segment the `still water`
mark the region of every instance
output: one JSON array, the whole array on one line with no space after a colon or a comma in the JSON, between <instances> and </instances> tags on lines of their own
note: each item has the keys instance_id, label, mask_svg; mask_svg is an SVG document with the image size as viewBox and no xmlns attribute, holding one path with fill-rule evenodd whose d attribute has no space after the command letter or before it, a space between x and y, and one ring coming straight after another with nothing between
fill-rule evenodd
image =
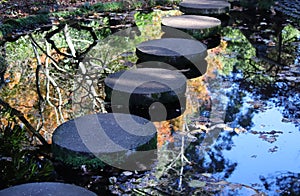
<instances>
[{"instance_id":1,"label":"still water","mask_svg":"<svg viewBox=\"0 0 300 196\"><path fill-rule=\"evenodd\" d=\"M284 48L278 49L278 35L272 28L273 23L267 23L265 18L260 17L264 22L258 20L256 26L263 25L263 31L253 31L237 18L233 18L229 25L222 30L221 42L218 47L208 50L208 69L205 75L188 81L187 106L186 113L182 116L172 120L163 122L155 122L158 129L158 146L160 150L158 168L153 170L151 175L160 176L160 180L156 180L156 186L163 186L161 181L168 179L167 185L175 190L179 183L187 192L194 191L195 187L188 181L200 179L200 174L219 180L224 180L247 187L252 187L258 190L272 195L300 193L300 146L298 141L300 137L299 127L300 117L299 77L300 73L299 56L299 42L300 34L298 30L285 21L281 24L284 43ZM6 78L12 81L7 83L9 89L3 90L3 96L11 105L16 107L24 113L38 126L40 122L34 122L35 117L39 117L38 111L32 111L33 106L37 107L37 99L26 100L24 94L36 97L34 87L25 89L29 79L33 85L34 71L36 64L35 60L28 60L30 65L23 69L24 62L19 64L8 58L13 70ZM66 87L72 86L65 81L73 79L72 72L63 76L53 72L52 76L61 86L61 97L57 97L54 90L49 92L53 103L59 102L56 113L61 112L60 117L55 118L55 113L50 111L44 123L45 131L44 135L50 140L52 131L64 120L74 117L70 114L69 93ZM120 62L124 64L122 68L130 69L135 62L134 49L136 44L148 39L158 38L161 32L158 26L161 13L149 17L154 24L140 24L139 29L142 36L132 42L125 41L127 47L123 48L131 59L117 59L112 63L112 67L116 67ZM165 164L169 164L165 157L169 148L178 152L183 136L188 142L185 151L186 158L194 164L186 164L183 171L185 183L181 184L178 173L167 172L162 174L158 172L160 168L165 168ZM66 63L63 68L67 70L72 69L73 63ZM119 192L122 188L109 188L113 192ZM128 177L128 182L139 184ZM181 134L184 130L193 134ZM107 50L100 47L99 53ZM246 38L243 33L252 35ZM106 51L114 51L111 47ZM180 171L180 167L173 167ZM19 55L14 52L10 55ZM39 39L44 36L39 34ZM189 129L184 129L185 124ZM20 48L26 47L20 44ZM27 103L26 107L21 103ZM29 37L18 40L25 40ZM45 75L41 75L42 80ZM19 77L19 81L14 80ZM142 37L146 35L146 39Z\"/></svg>"}]
</instances>

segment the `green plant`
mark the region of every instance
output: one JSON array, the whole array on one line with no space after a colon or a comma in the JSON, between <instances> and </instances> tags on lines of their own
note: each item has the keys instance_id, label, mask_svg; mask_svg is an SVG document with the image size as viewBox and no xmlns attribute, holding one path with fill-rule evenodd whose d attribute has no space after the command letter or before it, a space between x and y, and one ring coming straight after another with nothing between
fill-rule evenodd
<instances>
[{"instance_id":1,"label":"green plant","mask_svg":"<svg viewBox=\"0 0 300 196\"><path fill-rule=\"evenodd\" d=\"M153 20L154 13L146 14L147 13L136 12L134 15L135 22L137 26L143 26L147 25L152 24Z\"/></svg>"},{"instance_id":2,"label":"green plant","mask_svg":"<svg viewBox=\"0 0 300 196\"><path fill-rule=\"evenodd\" d=\"M284 27L282 31L282 37L283 43L293 42L298 40L300 37L300 31L296 28L291 25L288 25Z\"/></svg>"},{"instance_id":3,"label":"green plant","mask_svg":"<svg viewBox=\"0 0 300 196\"><path fill-rule=\"evenodd\" d=\"M266 10L270 8L274 3L274 1L272 0L241 0L240 2L242 6L248 8L252 8L252 9L257 7L258 8L264 10Z\"/></svg>"},{"instance_id":4,"label":"green plant","mask_svg":"<svg viewBox=\"0 0 300 196\"><path fill-rule=\"evenodd\" d=\"M156 0L156 4L159 5L177 5L182 1L180 0Z\"/></svg>"},{"instance_id":5,"label":"green plant","mask_svg":"<svg viewBox=\"0 0 300 196\"><path fill-rule=\"evenodd\" d=\"M35 27L39 25L46 24L49 22L49 19L47 14L39 14L41 15L33 16L29 16L25 18L13 19L6 19L0 27L1 35L2 33L4 37L7 36L8 36L16 31L21 29L30 30L34 29Z\"/></svg>"},{"instance_id":6,"label":"green plant","mask_svg":"<svg viewBox=\"0 0 300 196\"><path fill-rule=\"evenodd\" d=\"M99 40L103 39L111 34L111 31L109 27L109 18L107 17L105 17L98 20L94 20L88 23L82 23L81 25L93 28L93 30L97 36L98 40ZM88 38L87 40L89 40Z\"/></svg>"},{"instance_id":7,"label":"green plant","mask_svg":"<svg viewBox=\"0 0 300 196\"><path fill-rule=\"evenodd\" d=\"M54 170L52 164L48 161L40 156L35 147L30 145L30 139L28 136L27 132L14 122L16 120L12 117L6 115L8 114L2 111L2 117L5 116L8 121L7 125L1 125L0 130L0 189L13 185L23 183L35 181L43 181L52 179Z\"/></svg>"},{"instance_id":8,"label":"green plant","mask_svg":"<svg viewBox=\"0 0 300 196\"><path fill-rule=\"evenodd\" d=\"M270 7L274 4L274 0L259 0L258 3L258 8L264 10L270 9Z\"/></svg>"},{"instance_id":9,"label":"green plant","mask_svg":"<svg viewBox=\"0 0 300 196\"><path fill-rule=\"evenodd\" d=\"M98 3L93 6L92 5L90 9L97 11L122 11L124 9L124 5L123 2L108 2L104 3L100 2L101 3Z\"/></svg>"}]
</instances>

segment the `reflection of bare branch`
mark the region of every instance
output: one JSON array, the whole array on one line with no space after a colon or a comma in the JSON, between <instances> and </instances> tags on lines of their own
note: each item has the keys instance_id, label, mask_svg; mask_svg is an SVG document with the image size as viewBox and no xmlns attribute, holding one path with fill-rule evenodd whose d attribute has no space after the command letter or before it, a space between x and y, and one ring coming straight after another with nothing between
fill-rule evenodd
<instances>
[{"instance_id":1,"label":"reflection of bare branch","mask_svg":"<svg viewBox=\"0 0 300 196\"><path fill-rule=\"evenodd\" d=\"M170 170L170 169L176 171L179 175L179 179L178 188L181 192L182 191L182 187L183 171L184 167L186 163L191 165L192 163L188 160L184 154L185 152L185 133L186 135L189 131L189 129L186 123L185 123L183 127L182 133L183 131L183 136L181 138L181 146L180 151L176 158L174 159L173 160L163 172ZM179 159L180 161L180 172L178 173L173 167Z\"/></svg>"},{"instance_id":2,"label":"reflection of bare branch","mask_svg":"<svg viewBox=\"0 0 300 196\"><path fill-rule=\"evenodd\" d=\"M20 111L14 108L13 108L7 103L0 98L0 103L8 112L9 110L10 115L15 116L17 116L20 120L31 133L38 138L43 145L47 146L49 145L46 140L42 137L38 131L34 129L35 128L31 125Z\"/></svg>"},{"instance_id":3,"label":"reflection of bare branch","mask_svg":"<svg viewBox=\"0 0 300 196\"><path fill-rule=\"evenodd\" d=\"M91 77L87 75L87 70L83 63L79 63L79 68L82 74L84 74L88 77L87 78L84 82L88 85L89 91L88 89L89 96L93 101L93 108L97 107L97 106L102 109L101 110L103 113L105 110L104 106L104 102L97 93L93 85L93 81Z\"/></svg>"},{"instance_id":4,"label":"reflection of bare branch","mask_svg":"<svg viewBox=\"0 0 300 196\"><path fill-rule=\"evenodd\" d=\"M72 55L72 57L76 59L76 50L74 46L71 38L69 34L68 25L66 24L64 28L64 31L65 39L68 45Z\"/></svg>"},{"instance_id":5,"label":"reflection of bare branch","mask_svg":"<svg viewBox=\"0 0 300 196\"><path fill-rule=\"evenodd\" d=\"M81 74L85 76L86 78L84 81L88 87L87 88L89 89L84 89L87 91L88 95L92 100L93 104L93 109L98 106L103 111L105 111L104 106L104 101L100 99L93 85L93 78L88 73L88 71L82 62L76 62L79 64L79 68L81 72ZM69 34L68 27L68 25L65 25L64 31L64 35L69 48L74 59L77 59L77 53L71 38ZM80 86L83 87L84 87L84 85Z\"/></svg>"},{"instance_id":6,"label":"reflection of bare branch","mask_svg":"<svg viewBox=\"0 0 300 196\"><path fill-rule=\"evenodd\" d=\"M97 40L98 40L97 36L93 30L93 28L85 26L80 25L77 21L69 21L71 27L76 29L79 30L84 30L88 31L93 39L93 43L89 45L87 49L81 53L77 53L77 50L73 51L71 55L66 53L61 52L57 47L55 43L51 38L57 33L59 33L63 28L65 33L69 25L66 24L60 25L58 28L51 32L48 32L46 36L46 39L52 46L56 51L59 54L69 58L73 58L76 57L75 60L77 60L81 61L88 52L97 44ZM68 44L70 47L69 43ZM74 52L76 53L73 53Z\"/></svg>"},{"instance_id":7,"label":"reflection of bare branch","mask_svg":"<svg viewBox=\"0 0 300 196\"><path fill-rule=\"evenodd\" d=\"M59 71L64 72L66 73L67 71L63 69L58 66L58 62L51 56L50 52L46 52L33 38L31 34L29 34L29 36L31 40L49 59L51 59L52 62L55 68Z\"/></svg>"},{"instance_id":8,"label":"reflection of bare branch","mask_svg":"<svg viewBox=\"0 0 300 196\"><path fill-rule=\"evenodd\" d=\"M41 66L41 60L39 55L38 52L36 44L32 41L32 43L31 41L33 49L37 62L37 66L35 76L36 74L36 87L39 100L38 101L39 114L41 119L41 124L37 130L38 132L43 127L44 123L44 118L43 111L44 113L45 102L40 90L40 80L39 75L42 64ZM31 40L33 40L32 38L31 36Z\"/></svg>"},{"instance_id":9,"label":"reflection of bare branch","mask_svg":"<svg viewBox=\"0 0 300 196\"><path fill-rule=\"evenodd\" d=\"M57 120L57 124L64 122L64 118L62 112L62 107L61 109L62 103L62 98L59 86L57 84L54 79L50 76L48 64L48 59L46 59L45 66L46 84L46 100L49 104L50 106L54 108ZM50 82L55 89L58 95L58 106L55 106L50 100L50 91L49 86L50 88ZM46 43L47 53L50 52L50 48L48 43Z\"/></svg>"}]
</instances>

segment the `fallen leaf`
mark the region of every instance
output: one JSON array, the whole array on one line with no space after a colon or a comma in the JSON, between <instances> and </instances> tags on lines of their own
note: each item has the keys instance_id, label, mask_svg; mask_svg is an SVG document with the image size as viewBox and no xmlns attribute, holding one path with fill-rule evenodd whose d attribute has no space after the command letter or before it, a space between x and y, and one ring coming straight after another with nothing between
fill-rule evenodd
<instances>
[{"instance_id":1,"label":"fallen leaf","mask_svg":"<svg viewBox=\"0 0 300 196\"><path fill-rule=\"evenodd\" d=\"M206 182L204 181L196 180L192 180L188 183L190 187L197 188L201 188L205 186L206 184Z\"/></svg>"}]
</instances>

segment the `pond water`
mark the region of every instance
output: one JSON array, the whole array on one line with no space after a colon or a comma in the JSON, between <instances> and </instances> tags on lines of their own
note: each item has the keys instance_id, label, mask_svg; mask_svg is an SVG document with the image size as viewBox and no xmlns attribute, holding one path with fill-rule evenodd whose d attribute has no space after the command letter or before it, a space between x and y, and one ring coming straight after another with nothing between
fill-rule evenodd
<instances>
[{"instance_id":1,"label":"pond water","mask_svg":"<svg viewBox=\"0 0 300 196\"><path fill-rule=\"evenodd\" d=\"M300 135L299 120L299 71L300 67L299 60L299 31L293 44L294 48L290 51L292 56L289 60L283 51L280 55L282 60L275 55L271 55L271 50L278 55L278 48L264 47L264 54L261 55L257 52L263 47L261 40L265 32L270 32L274 30L266 23L261 22L270 20L267 15L262 16L258 15L261 20L256 21L255 28L245 24L238 28L246 35L256 49L256 53L251 54L254 61L249 63L249 59L242 55L241 52L248 52L252 49L244 45L249 50L237 49L242 46L237 40L241 41L241 37L224 35L223 39L228 41L228 48L231 41L233 46L230 54L225 52L224 69L219 71L221 77L220 81L226 83L225 87L227 100L227 109L223 112L226 113L224 118L225 122L231 129L226 128L220 131L219 136L206 152L199 151L202 145L197 143L195 153L199 153L198 160L204 159L198 168L213 174L214 177L232 182L249 185L270 195L285 194L299 194L300 146L298 140ZM226 66L232 63L233 58L235 61L233 67L226 75ZM259 24L265 25L264 29L269 31L257 31ZM260 40L252 40L254 33ZM264 41L267 45L271 40L268 34L268 39ZM274 44L279 45L276 40ZM207 89L211 92L211 87ZM288 75L293 76L290 79Z\"/></svg>"},{"instance_id":2,"label":"pond water","mask_svg":"<svg viewBox=\"0 0 300 196\"><path fill-rule=\"evenodd\" d=\"M144 189L149 189L164 193L180 193L170 191L170 187L175 190L197 194L196 190L205 186L222 189L226 193L224 187L229 186L224 181L235 183L227 194L244 194L242 188L246 188L247 194L254 193L258 190L271 195L284 194L300 194L300 146L298 141L300 137L300 96L299 92L300 74L300 57L299 53L300 32L286 20L270 13L258 13L255 17L259 18L253 26L246 24L245 15L250 17L250 13L244 12L235 12L228 24L222 31L222 40L219 46L208 51L208 70L205 75L188 81L188 104L186 113L182 116L169 121L155 123L158 129L158 135L159 159L157 168L143 175L135 174L121 175L120 179L109 178L113 185L108 188L111 192L119 194L130 193L129 188ZM153 39L159 35L158 23L161 12L148 18L152 19L139 26L142 35L146 35L146 38L139 38L126 46L125 50L130 49L122 54L130 59L117 59L118 63L123 63L123 68L129 69L135 63L134 48L135 44L148 39ZM191 163L183 166L183 181L178 173L171 170L165 171L166 166L174 159L181 150L183 138L186 138L185 155ZM52 132L62 119L55 118L54 111L51 115L51 122L45 121L44 125L50 131L44 135L50 137ZM65 111L60 115L66 119L71 118L67 94L61 98L53 97L53 103L62 98ZM10 92L15 93L10 97L9 90L2 94L11 105L15 104L21 109L16 90ZM36 99L30 101L22 99L28 106L23 112L29 112L27 117L38 116L38 112L32 112L27 108L38 104ZM24 70L16 69L24 76L33 83L32 66ZM96 187L97 180L92 175L88 188L99 191ZM57 76L63 83L72 76L68 75L64 77ZM282 32L283 44L279 45L278 32ZM188 129L193 134L180 134L184 130ZM180 171L180 160L173 169ZM281 27L274 26L274 22L281 21ZM74 65L70 63L64 66L66 70ZM26 94L36 96L29 88ZM25 90L20 95L26 93L25 83L20 86ZM175 155L168 155L169 151L175 151ZM17 71L11 79L18 77ZM160 186L159 191L153 188ZM202 179L207 184L201 184ZM204 189L210 191L208 187Z\"/></svg>"}]
</instances>

